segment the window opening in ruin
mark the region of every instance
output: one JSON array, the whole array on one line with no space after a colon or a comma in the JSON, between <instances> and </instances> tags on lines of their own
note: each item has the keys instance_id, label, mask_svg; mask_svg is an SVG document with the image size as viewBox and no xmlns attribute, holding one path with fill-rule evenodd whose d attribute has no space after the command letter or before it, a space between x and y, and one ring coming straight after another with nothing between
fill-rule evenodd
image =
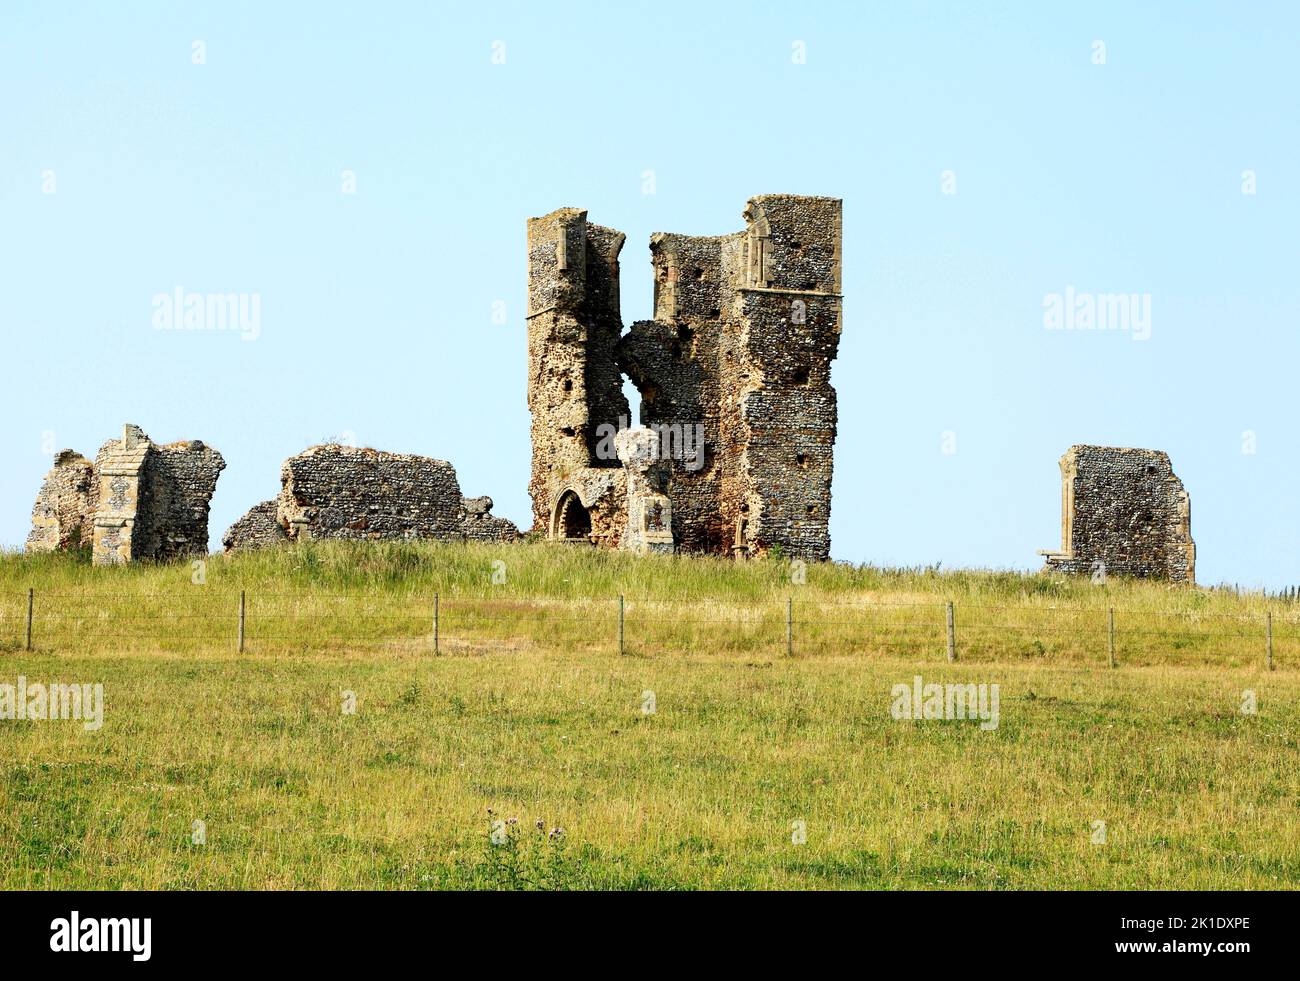
<instances>
[{"instance_id":1,"label":"window opening in ruin","mask_svg":"<svg viewBox=\"0 0 1300 981\"><path fill-rule=\"evenodd\" d=\"M589 542L592 529L590 515L574 491L566 491L557 507L555 537L566 541Z\"/></svg>"}]
</instances>

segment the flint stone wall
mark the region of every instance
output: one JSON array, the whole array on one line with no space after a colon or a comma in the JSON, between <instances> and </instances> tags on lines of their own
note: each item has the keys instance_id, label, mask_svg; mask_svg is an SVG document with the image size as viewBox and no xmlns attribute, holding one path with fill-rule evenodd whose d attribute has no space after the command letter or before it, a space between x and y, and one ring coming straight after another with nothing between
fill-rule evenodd
<instances>
[{"instance_id":1,"label":"flint stone wall","mask_svg":"<svg viewBox=\"0 0 1300 981\"><path fill-rule=\"evenodd\" d=\"M491 515L493 500L487 496L463 499L460 521L460 531L466 540L481 541L509 541L518 537L518 528L509 520Z\"/></svg>"},{"instance_id":2,"label":"flint stone wall","mask_svg":"<svg viewBox=\"0 0 1300 981\"><path fill-rule=\"evenodd\" d=\"M283 542L287 539L287 534L277 519L278 499L274 498L256 505L230 527L223 536L222 541L223 547L228 551L243 549L261 548Z\"/></svg>"},{"instance_id":3,"label":"flint stone wall","mask_svg":"<svg viewBox=\"0 0 1300 981\"><path fill-rule=\"evenodd\" d=\"M95 564L114 564L142 560L164 561L207 554L210 501L225 462L220 453L197 439L158 446L137 426L126 424L121 439L105 443L96 458L97 489L92 559Z\"/></svg>"},{"instance_id":4,"label":"flint stone wall","mask_svg":"<svg viewBox=\"0 0 1300 981\"><path fill-rule=\"evenodd\" d=\"M1121 575L1189 583L1195 582L1195 545L1190 533L1190 497L1173 471L1168 455L1157 450L1075 445L1061 458L1062 490L1062 546L1060 552L1044 552L1047 569L1071 573Z\"/></svg>"},{"instance_id":5,"label":"flint stone wall","mask_svg":"<svg viewBox=\"0 0 1300 981\"><path fill-rule=\"evenodd\" d=\"M32 552L90 546L94 564L113 564L141 560L163 561L207 553L209 503L225 463L220 453L198 440L156 445L137 425L125 424L122 438L108 441L101 448L93 464L69 449L60 452L38 495L27 547Z\"/></svg>"},{"instance_id":6,"label":"flint stone wall","mask_svg":"<svg viewBox=\"0 0 1300 981\"><path fill-rule=\"evenodd\" d=\"M618 312L618 257L623 235L586 222L586 211L567 207L528 222L529 316L529 405L532 416L534 526L553 538L620 547L628 521L626 488L596 477L616 465L615 453L601 452L600 427L627 426L621 378L625 372L641 393L640 424L672 435L700 426L704 441L698 455L660 441L670 474L664 492L671 504L672 537L677 550L748 557L775 552L811 560L828 559L830 496L838 408L829 375L841 335L841 200L823 197L768 195L751 198L744 213L746 229L729 235L702 237L657 233L650 240L655 283L654 317L622 333Z\"/></svg>"},{"instance_id":7,"label":"flint stone wall","mask_svg":"<svg viewBox=\"0 0 1300 981\"><path fill-rule=\"evenodd\" d=\"M518 531L512 522L492 515L490 497L463 499L455 470L448 462L425 457L332 444L311 448L285 461L281 469L281 488L272 516L267 501L253 509L228 530L222 541L229 550L268 544L281 539L398 540L424 539L500 541L516 539Z\"/></svg>"},{"instance_id":8,"label":"flint stone wall","mask_svg":"<svg viewBox=\"0 0 1300 981\"><path fill-rule=\"evenodd\" d=\"M32 516L32 527L25 544L26 552L34 553L90 547L93 537L93 525L95 482L94 463L72 450L66 449L59 452L38 493Z\"/></svg>"},{"instance_id":9,"label":"flint stone wall","mask_svg":"<svg viewBox=\"0 0 1300 981\"><path fill-rule=\"evenodd\" d=\"M162 561L207 554L210 502L225 462L220 453L197 439L155 446L145 459L146 507L137 517L135 533L138 549L137 556Z\"/></svg>"}]
</instances>

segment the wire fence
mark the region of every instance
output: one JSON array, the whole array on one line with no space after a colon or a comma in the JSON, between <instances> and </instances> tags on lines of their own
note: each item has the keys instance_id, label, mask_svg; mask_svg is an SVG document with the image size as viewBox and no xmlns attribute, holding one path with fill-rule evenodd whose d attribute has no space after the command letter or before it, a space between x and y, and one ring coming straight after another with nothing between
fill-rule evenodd
<instances>
[{"instance_id":1,"label":"wire fence","mask_svg":"<svg viewBox=\"0 0 1300 981\"><path fill-rule=\"evenodd\" d=\"M932 602L840 602L789 596L782 601L724 602L702 597L673 601L612 596L572 600L280 590L234 592L200 587L158 594L88 596L83 593L29 590L24 597L0 597L0 650L69 653L110 648L189 652L226 649L251 654L332 651L387 651L430 656L553 647L629 655L710 653L770 657L880 654L953 661L1036 660L1114 665L1169 661L1237 665L1258 662L1270 670L1291 660L1300 647L1300 609L1254 614L1137 610L1091 607Z\"/></svg>"}]
</instances>

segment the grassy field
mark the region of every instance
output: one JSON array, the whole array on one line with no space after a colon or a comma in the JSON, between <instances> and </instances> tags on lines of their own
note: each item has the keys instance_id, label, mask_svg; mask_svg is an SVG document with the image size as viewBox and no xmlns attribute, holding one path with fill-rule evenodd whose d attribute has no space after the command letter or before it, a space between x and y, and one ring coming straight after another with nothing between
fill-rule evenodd
<instances>
[{"instance_id":1,"label":"grassy field","mask_svg":"<svg viewBox=\"0 0 1300 981\"><path fill-rule=\"evenodd\" d=\"M1300 617L1297 606L1230 592L999 573L808 566L804 583L791 563L635 558L562 546L419 545L316 545L176 565L93 569L74 556L0 557L0 683L102 683L104 726L88 732L79 721L0 721L0 885L6 888L1294 888L1300 877ZM999 685L1000 717L991 731L970 720L898 721L890 715L892 687L923 681ZM946 602L955 604L957 664L946 661ZM24 650L27 589L34 590L33 651ZM246 593L245 653L236 653L239 592ZM1108 610L1115 609L1117 669L1108 667ZM1275 671L1266 670L1265 614L1272 613ZM439 596L439 654L433 645L433 595ZM621 594L625 656L617 647Z\"/></svg>"}]
</instances>

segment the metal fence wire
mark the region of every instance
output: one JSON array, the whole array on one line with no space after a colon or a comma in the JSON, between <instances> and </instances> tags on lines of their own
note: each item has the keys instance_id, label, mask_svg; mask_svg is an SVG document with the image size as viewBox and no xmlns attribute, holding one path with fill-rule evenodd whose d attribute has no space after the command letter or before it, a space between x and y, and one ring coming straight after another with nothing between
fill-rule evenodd
<instances>
[{"instance_id":1,"label":"metal fence wire","mask_svg":"<svg viewBox=\"0 0 1300 981\"><path fill-rule=\"evenodd\" d=\"M880 654L951 661L1057 660L1119 665L1157 662L1170 657L1210 664L1260 663L1272 671L1300 643L1300 610L1255 615L1036 605L991 605L940 600L906 603L784 599L748 603L696 597L680 601L639 599L624 596L554 599L308 591L237 591L197 587L169 592L99 598L69 591L35 591L0 602L0 651L77 652L102 648L285 654L314 651L393 650L420 655L483 653L496 649L555 648L634 655L703 653L777 657Z\"/></svg>"}]
</instances>

